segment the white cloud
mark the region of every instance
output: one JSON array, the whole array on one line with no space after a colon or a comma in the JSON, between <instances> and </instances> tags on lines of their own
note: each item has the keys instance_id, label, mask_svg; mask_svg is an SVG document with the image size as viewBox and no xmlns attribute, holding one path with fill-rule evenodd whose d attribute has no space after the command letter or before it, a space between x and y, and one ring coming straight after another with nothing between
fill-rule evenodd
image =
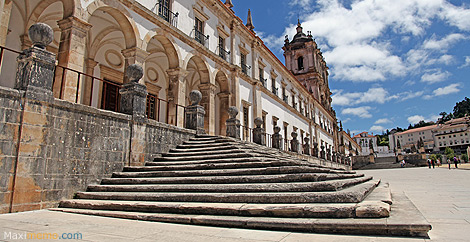
<instances>
[{"instance_id":1,"label":"white cloud","mask_svg":"<svg viewBox=\"0 0 470 242\"><path fill-rule=\"evenodd\" d=\"M413 115L415 116L411 116L407 118L407 119L410 124L414 124L418 123L418 122L423 120L423 122L425 118L423 116L419 115Z\"/></svg>"},{"instance_id":2,"label":"white cloud","mask_svg":"<svg viewBox=\"0 0 470 242\"><path fill-rule=\"evenodd\" d=\"M379 133L383 132L386 128L385 128L382 126L377 125L373 125L369 130L369 131L377 133Z\"/></svg>"},{"instance_id":3,"label":"white cloud","mask_svg":"<svg viewBox=\"0 0 470 242\"><path fill-rule=\"evenodd\" d=\"M432 92L436 96L441 96L450 94L459 92L460 90L461 84L457 83L456 83L445 86L447 87L438 88Z\"/></svg>"},{"instance_id":4,"label":"white cloud","mask_svg":"<svg viewBox=\"0 0 470 242\"><path fill-rule=\"evenodd\" d=\"M332 96L333 101L332 102L333 105L346 106L351 105L355 105L365 103L377 103L382 104L389 100L389 95L388 91L381 87L373 87L375 88L370 88L365 92L343 93L343 89L338 91Z\"/></svg>"},{"instance_id":5,"label":"white cloud","mask_svg":"<svg viewBox=\"0 0 470 242\"><path fill-rule=\"evenodd\" d=\"M352 115L357 116L363 118L371 118L372 116L369 112L372 108L368 106L362 106L364 107L350 108L346 108L342 110L341 114L344 115Z\"/></svg>"},{"instance_id":6,"label":"white cloud","mask_svg":"<svg viewBox=\"0 0 470 242\"><path fill-rule=\"evenodd\" d=\"M431 84L444 81L450 76L450 73L446 71L444 72L443 73L440 69L439 71L432 73L427 73L423 74L421 78L421 82Z\"/></svg>"},{"instance_id":7,"label":"white cloud","mask_svg":"<svg viewBox=\"0 0 470 242\"><path fill-rule=\"evenodd\" d=\"M461 66L458 68L470 67L470 56L465 56L465 63Z\"/></svg>"},{"instance_id":8,"label":"white cloud","mask_svg":"<svg viewBox=\"0 0 470 242\"><path fill-rule=\"evenodd\" d=\"M441 117L438 115L430 115L429 117L425 118L424 116L418 115L414 115L407 118L407 119L409 123L414 125L415 124L421 121L430 122L435 122Z\"/></svg>"},{"instance_id":9,"label":"white cloud","mask_svg":"<svg viewBox=\"0 0 470 242\"><path fill-rule=\"evenodd\" d=\"M381 118L383 119L379 119L373 124L383 124L392 123L392 122L391 120L386 118Z\"/></svg>"},{"instance_id":10,"label":"white cloud","mask_svg":"<svg viewBox=\"0 0 470 242\"><path fill-rule=\"evenodd\" d=\"M289 4L292 5L298 5L305 8L306 7L311 7L309 6L313 3L310 2L313 0L293 0L289 1Z\"/></svg>"},{"instance_id":11,"label":"white cloud","mask_svg":"<svg viewBox=\"0 0 470 242\"><path fill-rule=\"evenodd\" d=\"M454 93L457 93L461 90L459 89L463 86L459 83L455 83L447 86L435 89L432 93L433 94L425 95L424 94L423 98L428 100L434 98L432 97L442 96Z\"/></svg>"},{"instance_id":12,"label":"white cloud","mask_svg":"<svg viewBox=\"0 0 470 242\"><path fill-rule=\"evenodd\" d=\"M454 44L459 41L466 38L463 34L455 33L453 33L439 40L437 39L435 35L434 35L423 43L423 48L426 49L445 51L453 44Z\"/></svg>"},{"instance_id":13,"label":"white cloud","mask_svg":"<svg viewBox=\"0 0 470 242\"><path fill-rule=\"evenodd\" d=\"M443 6L441 14L441 18L445 19L449 24L458 27L460 30L464 30L469 31L470 29L470 9L466 8L464 8L465 5L461 7L458 7L446 2L445 2Z\"/></svg>"},{"instance_id":14,"label":"white cloud","mask_svg":"<svg viewBox=\"0 0 470 242\"><path fill-rule=\"evenodd\" d=\"M409 99L410 99L422 96L424 93L424 91L419 91L415 92L411 91L409 91L405 92L399 93L393 96L396 99L400 102L405 101Z\"/></svg>"}]
</instances>

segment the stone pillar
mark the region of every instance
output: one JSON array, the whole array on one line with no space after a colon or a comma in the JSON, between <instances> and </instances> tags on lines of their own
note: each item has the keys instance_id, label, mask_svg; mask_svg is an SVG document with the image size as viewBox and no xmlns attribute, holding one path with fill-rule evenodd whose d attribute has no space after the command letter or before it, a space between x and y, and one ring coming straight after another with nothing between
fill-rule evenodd
<instances>
[{"instance_id":1,"label":"stone pillar","mask_svg":"<svg viewBox=\"0 0 470 242\"><path fill-rule=\"evenodd\" d=\"M58 21L59 28L61 29L61 36L58 53L58 65L69 68L73 70L80 71L84 71L84 57L86 48L87 34L91 26L91 25L76 17L72 16ZM81 88L78 85L78 74L71 71L65 71L61 68L57 68L56 73L54 87L54 96L71 102L80 101L80 91L78 91L78 98L77 95L77 88Z\"/></svg>"},{"instance_id":2,"label":"stone pillar","mask_svg":"<svg viewBox=\"0 0 470 242\"><path fill-rule=\"evenodd\" d=\"M205 114L204 127L207 132L211 135L215 135L215 96L216 86L210 83L200 84L200 88L202 95L201 105L203 106L206 113Z\"/></svg>"},{"instance_id":3,"label":"stone pillar","mask_svg":"<svg viewBox=\"0 0 470 242\"><path fill-rule=\"evenodd\" d=\"M261 126L263 123L263 119L259 117L256 117L254 121L256 127L253 130L253 142L261 145L265 145L266 144L265 135L265 130Z\"/></svg>"},{"instance_id":4,"label":"stone pillar","mask_svg":"<svg viewBox=\"0 0 470 242\"><path fill-rule=\"evenodd\" d=\"M229 119L229 114L224 110L228 110L228 109L230 105L230 98L231 94L227 93L218 93L217 96L219 97L220 105L219 110L216 110L216 112L219 112L219 120L215 122L219 122L219 127L220 135L224 136L225 134L226 136L226 120Z\"/></svg>"},{"instance_id":5,"label":"stone pillar","mask_svg":"<svg viewBox=\"0 0 470 242\"><path fill-rule=\"evenodd\" d=\"M149 53L141 49L136 47L132 47L132 48L125 49L121 51L122 54L125 60L124 65L126 71L128 66L133 64L137 64L143 67L145 63L145 59L148 57ZM127 76L125 72L123 83L128 83L130 80L127 79ZM140 84L144 84L144 80L140 80Z\"/></svg>"},{"instance_id":6,"label":"stone pillar","mask_svg":"<svg viewBox=\"0 0 470 242\"><path fill-rule=\"evenodd\" d=\"M93 87L94 87L92 78L88 76L85 78L83 97L83 104L84 104L92 106L91 97L92 99L93 91ZM98 65L98 62L97 62L92 59L88 59L86 62L86 68L85 73L88 75L93 76L94 72L94 68Z\"/></svg>"},{"instance_id":7,"label":"stone pillar","mask_svg":"<svg viewBox=\"0 0 470 242\"><path fill-rule=\"evenodd\" d=\"M234 106L232 106L228 108L229 119L226 120L226 134L228 137L232 137L238 139L240 139L240 120L236 118L236 117L238 113L238 109Z\"/></svg>"},{"instance_id":8,"label":"stone pillar","mask_svg":"<svg viewBox=\"0 0 470 242\"><path fill-rule=\"evenodd\" d=\"M318 147L318 143L314 141L313 145L312 154L314 157L319 157L318 154L318 150L319 152ZM314 138L313 140L315 140Z\"/></svg>"},{"instance_id":9,"label":"stone pillar","mask_svg":"<svg viewBox=\"0 0 470 242\"><path fill-rule=\"evenodd\" d=\"M239 111L241 108L241 106L239 90L239 69L237 68L233 68L231 71L231 78L230 82L231 92L232 94L230 98L231 100L230 105L233 106L235 106Z\"/></svg>"},{"instance_id":10,"label":"stone pillar","mask_svg":"<svg viewBox=\"0 0 470 242\"><path fill-rule=\"evenodd\" d=\"M282 147L281 142L282 144L282 135L280 133L281 129L280 127L276 125L273 129L274 133L272 137L272 147L274 148L281 149Z\"/></svg>"},{"instance_id":11,"label":"stone pillar","mask_svg":"<svg viewBox=\"0 0 470 242\"><path fill-rule=\"evenodd\" d=\"M9 31L8 27L9 25L11 12L13 4L13 2L9 0L0 0L0 45L4 46L6 45L6 41L7 35Z\"/></svg>"},{"instance_id":12,"label":"stone pillar","mask_svg":"<svg viewBox=\"0 0 470 242\"><path fill-rule=\"evenodd\" d=\"M326 159L330 161L331 161L331 156L330 149L331 148L327 147L326 152Z\"/></svg>"},{"instance_id":13,"label":"stone pillar","mask_svg":"<svg viewBox=\"0 0 470 242\"><path fill-rule=\"evenodd\" d=\"M298 134L297 133L293 131L291 134L292 138L291 143L291 151L297 153L298 151L299 145L299 141L297 139Z\"/></svg>"},{"instance_id":14,"label":"stone pillar","mask_svg":"<svg viewBox=\"0 0 470 242\"><path fill-rule=\"evenodd\" d=\"M200 102L202 98L202 93L196 90L193 90L189 95L191 103L191 105L187 107L186 106L185 115L185 128L190 129L196 130L197 135L198 134L205 134L204 125L204 120L205 112L203 106L199 105Z\"/></svg>"},{"instance_id":15,"label":"stone pillar","mask_svg":"<svg viewBox=\"0 0 470 242\"><path fill-rule=\"evenodd\" d=\"M184 110L186 94L185 82L185 78L189 72L179 68L174 69L170 69L166 71L169 76L169 83L167 96L169 101L167 108L168 118L168 123L180 127L184 127L184 120L183 116L184 114Z\"/></svg>"},{"instance_id":16,"label":"stone pillar","mask_svg":"<svg viewBox=\"0 0 470 242\"><path fill-rule=\"evenodd\" d=\"M253 115L254 117L258 117L262 116L261 94L261 85L263 85L259 82L254 82L256 83L252 85L253 91L252 90L253 96ZM254 73L254 70L253 71Z\"/></svg>"},{"instance_id":17,"label":"stone pillar","mask_svg":"<svg viewBox=\"0 0 470 242\"><path fill-rule=\"evenodd\" d=\"M43 23L38 23L31 26L28 32L33 45L32 47L23 51L17 58L18 65L17 70L15 88L20 90L24 90L27 98L44 101L52 99L52 85L54 76L55 60L55 55L45 49L53 40L53 31L51 27Z\"/></svg>"},{"instance_id":18,"label":"stone pillar","mask_svg":"<svg viewBox=\"0 0 470 242\"><path fill-rule=\"evenodd\" d=\"M143 75L143 71L142 67L136 64L132 64L126 68L126 74L130 82L123 85L119 92L121 96L121 112L127 114L132 115L134 121L141 123L145 123L147 120L146 111L146 107L147 89L145 85L139 83L139 81Z\"/></svg>"},{"instance_id":19,"label":"stone pillar","mask_svg":"<svg viewBox=\"0 0 470 242\"><path fill-rule=\"evenodd\" d=\"M307 137L304 138L303 150L304 154L309 155L310 155L310 151L309 138Z\"/></svg>"},{"instance_id":20,"label":"stone pillar","mask_svg":"<svg viewBox=\"0 0 470 242\"><path fill-rule=\"evenodd\" d=\"M324 149L325 149L325 146L321 145L320 158L325 159L326 159L326 153Z\"/></svg>"}]
</instances>

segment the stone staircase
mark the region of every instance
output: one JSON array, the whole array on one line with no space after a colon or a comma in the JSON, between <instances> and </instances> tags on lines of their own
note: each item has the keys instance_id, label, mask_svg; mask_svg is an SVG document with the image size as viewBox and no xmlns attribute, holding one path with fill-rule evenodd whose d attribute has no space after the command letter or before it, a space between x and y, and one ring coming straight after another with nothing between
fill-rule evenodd
<instances>
[{"instance_id":1,"label":"stone staircase","mask_svg":"<svg viewBox=\"0 0 470 242\"><path fill-rule=\"evenodd\" d=\"M274 149L225 137L209 136L197 136L151 162L147 162L145 166L135 166L125 167L123 171L114 173L112 178L103 179L100 185L90 185L86 192L77 192L75 199L62 201L56 210L66 212L151 221L243 228L328 233L419 236L426 236L431 227L405 196L397 204L408 204L409 209L405 212L398 208L396 217L393 211L392 195L388 185L370 177L341 169L325 167L292 157L287 154ZM403 213L403 220L395 219ZM414 220L410 220L410 213Z\"/></svg>"}]
</instances>

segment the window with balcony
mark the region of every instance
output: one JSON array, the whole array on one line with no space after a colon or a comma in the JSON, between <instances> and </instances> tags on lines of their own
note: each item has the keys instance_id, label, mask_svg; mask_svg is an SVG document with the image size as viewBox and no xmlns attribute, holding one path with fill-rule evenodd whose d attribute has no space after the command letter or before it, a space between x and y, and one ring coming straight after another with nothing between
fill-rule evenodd
<instances>
[{"instance_id":1,"label":"window with balcony","mask_svg":"<svg viewBox=\"0 0 470 242\"><path fill-rule=\"evenodd\" d=\"M288 95L286 95L286 88L284 87L282 87L282 97L284 102L288 103Z\"/></svg>"},{"instance_id":2,"label":"window with balcony","mask_svg":"<svg viewBox=\"0 0 470 242\"><path fill-rule=\"evenodd\" d=\"M266 87L266 83L267 81L264 77L264 70L263 68L259 68L259 79L263 86Z\"/></svg>"},{"instance_id":3,"label":"window with balcony","mask_svg":"<svg viewBox=\"0 0 470 242\"><path fill-rule=\"evenodd\" d=\"M225 39L223 37L219 36L219 40L218 47L219 57L220 57L229 62L230 52L225 50Z\"/></svg>"},{"instance_id":4,"label":"window with balcony","mask_svg":"<svg viewBox=\"0 0 470 242\"><path fill-rule=\"evenodd\" d=\"M171 24L172 26L177 27L178 13L173 13L171 10L170 4L170 0L158 0L156 4L152 10L150 11L155 11L157 15L163 19Z\"/></svg>"},{"instance_id":5,"label":"window with balcony","mask_svg":"<svg viewBox=\"0 0 470 242\"><path fill-rule=\"evenodd\" d=\"M278 88L276 86L276 81L275 79L271 79L271 83L272 93L276 95L277 97L278 93Z\"/></svg>"},{"instance_id":6,"label":"window with balcony","mask_svg":"<svg viewBox=\"0 0 470 242\"><path fill-rule=\"evenodd\" d=\"M246 55L242 53L241 56L241 63L240 63L242 71L244 74L249 75L249 72L248 72L251 67L247 65L246 60Z\"/></svg>"},{"instance_id":7,"label":"window with balcony","mask_svg":"<svg viewBox=\"0 0 470 242\"><path fill-rule=\"evenodd\" d=\"M209 36L207 35L206 37L204 34L204 22L200 20L200 19L196 17L195 20L194 33L195 31L195 40L205 46L208 41Z\"/></svg>"}]
</instances>

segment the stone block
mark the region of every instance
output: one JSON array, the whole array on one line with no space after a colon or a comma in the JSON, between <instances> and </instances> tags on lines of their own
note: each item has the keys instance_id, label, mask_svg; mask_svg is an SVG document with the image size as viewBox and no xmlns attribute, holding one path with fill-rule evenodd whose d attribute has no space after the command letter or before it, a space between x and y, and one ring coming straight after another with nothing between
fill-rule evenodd
<instances>
[{"instance_id":1,"label":"stone block","mask_svg":"<svg viewBox=\"0 0 470 242\"><path fill-rule=\"evenodd\" d=\"M361 218L378 218L389 217L390 215L390 211L391 207L390 204L385 203L380 201L366 201L358 204L356 210L356 217Z\"/></svg>"}]
</instances>

